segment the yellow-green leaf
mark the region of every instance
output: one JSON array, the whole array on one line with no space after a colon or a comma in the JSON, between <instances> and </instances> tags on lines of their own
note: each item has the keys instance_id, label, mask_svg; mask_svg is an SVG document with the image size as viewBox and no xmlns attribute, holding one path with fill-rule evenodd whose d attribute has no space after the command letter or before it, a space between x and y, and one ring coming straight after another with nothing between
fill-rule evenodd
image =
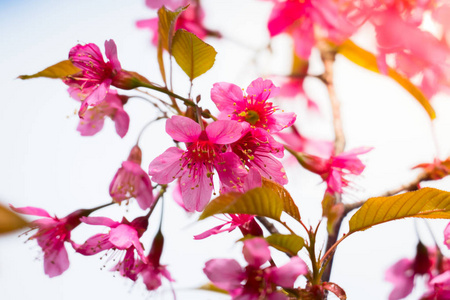
<instances>
[{"instance_id":1,"label":"yellow-green leaf","mask_svg":"<svg viewBox=\"0 0 450 300\"><path fill-rule=\"evenodd\" d=\"M276 192L283 202L283 211L292 216L295 220L300 221L301 217L300 216L299 210L290 194L283 186L271 180L267 179L263 177L263 182L262 186L270 189Z\"/></svg>"},{"instance_id":2,"label":"yellow-green leaf","mask_svg":"<svg viewBox=\"0 0 450 300\"><path fill-rule=\"evenodd\" d=\"M28 79L40 77L52 78L54 79L67 77L67 76L75 74L81 71L81 70L74 66L70 60L65 60L51 66L39 72L32 75L21 75L17 78L24 79Z\"/></svg>"},{"instance_id":3,"label":"yellow-green leaf","mask_svg":"<svg viewBox=\"0 0 450 300\"><path fill-rule=\"evenodd\" d=\"M427 218L431 219L438 218L450 219L450 193L432 188L424 188L417 191L409 192L398 195L387 197L380 197L370 198L352 217L349 222L350 228L350 233L365 230L375 225L394 220L410 217L423 218Z\"/></svg>"},{"instance_id":4,"label":"yellow-green leaf","mask_svg":"<svg viewBox=\"0 0 450 300\"><path fill-rule=\"evenodd\" d=\"M370 52L361 48L351 41L347 40L342 44L338 47L338 52L354 63L364 68L377 73L381 73L378 68L376 56ZM431 119L434 119L436 116L435 112L433 108L430 104L428 100L419 88L418 88L408 79L397 72L393 68L388 68L388 73L387 75L393 79L398 83L414 97L422 106L426 111Z\"/></svg>"},{"instance_id":5,"label":"yellow-green leaf","mask_svg":"<svg viewBox=\"0 0 450 300\"><path fill-rule=\"evenodd\" d=\"M304 245L304 239L301 237L294 234L287 235L279 234L273 234L265 238L268 243L273 247L279 250L287 253L293 256L297 255L298 251L300 251Z\"/></svg>"},{"instance_id":6,"label":"yellow-green leaf","mask_svg":"<svg viewBox=\"0 0 450 300\"><path fill-rule=\"evenodd\" d=\"M18 216L18 215L2 205L0 205L0 234L3 234L11 232L22 228L27 226L28 224L22 217Z\"/></svg>"},{"instance_id":7,"label":"yellow-green leaf","mask_svg":"<svg viewBox=\"0 0 450 300\"><path fill-rule=\"evenodd\" d=\"M217 53L213 47L203 41L195 35L183 29L179 29L174 35L172 47L172 54L178 64L186 74L187 74L191 81L197 77L203 74L211 68L215 61L215 57Z\"/></svg>"},{"instance_id":8,"label":"yellow-green leaf","mask_svg":"<svg viewBox=\"0 0 450 300\"><path fill-rule=\"evenodd\" d=\"M216 214L228 213L239 214L247 214L268 217L279 221L283 208L283 201L274 190L263 187L259 187L248 191L244 194L233 192L221 195L210 202L206 207L199 219L201 220Z\"/></svg>"}]
</instances>

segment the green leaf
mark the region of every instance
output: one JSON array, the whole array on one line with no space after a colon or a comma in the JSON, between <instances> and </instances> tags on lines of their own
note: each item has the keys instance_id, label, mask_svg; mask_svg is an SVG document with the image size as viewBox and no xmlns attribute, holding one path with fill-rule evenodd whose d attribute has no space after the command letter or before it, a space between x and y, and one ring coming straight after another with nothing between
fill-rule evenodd
<instances>
[{"instance_id":1,"label":"green leaf","mask_svg":"<svg viewBox=\"0 0 450 300\"><path fill-rule=\"evenodd\" d=\"M11 232L22 228L27 226L28 224L23 218L18 215L2 205L0 205L0 234L3 234Z\"/></svg>"},{"instance_id":2,"label":"green leaf","mask_svg":"<svg viewBox=\"0 0 450 300\"><path fill-rule=\"evenodd\" d=\"M283 202L283 211L292 216L295 220L300 221L301 219L298 207L296 205L293 200L293 199L288 191L281 185L271 180L267 179L263 177L263 181L262 186L270 189L276 192Z\"/></svg>"},{"instance_id":3,"label":"green leaf","mask_svg":"<svg viewBox=\"0 0 450 300\"><path fill-rule=\"evenodd\" d=\"M77 73L81 71L81 70L74 66L70 60L65 60L51 66L39 72L32 75L21 75L17 77L24 80L27 79L36 78L40 77L53 78L55 79L60 78L64 78L70 75L76 74Z\"/></svg>"},{"instance_id":4,"label":"green leaf","mask_svg":"<svg viewBox=\"0 0 450 300\"><path fill-rule=\"evenodd\" d=\"M183 29L179 29L174 35L172 49L172 54L180 67L187 74L191 81L197 77L203 74L211 68L215 61L215 57L217 53L213 47L203 41L195 35Z\"/></svg>"},{"instance_id":5,"label":"green leaf","mask_svg":"<svg viewBox=\"0 0 450 300\"><path fill-rule=\"evenodd\" d=\"M417 191L409 192L398 195L387 197L382 197L370 198L352 217L349 222L350 228L349 234L358 231L363 231L375 225L399 219L410 217L423 218L427 218L431 219L438 218L450 219L450 193L432 188L424 188Z\"/></svg>"},{"instance_id":6,"label":"green leaf","mask_svg":"<svg viewBox=\"0 0 450 300\"><path fill-rule=\"evenodd\" d=\"M177 19L181 12L185 10L189 6L182 7L174 11L169 11L166 7L162 6L158 11L158 39L157 56L160 72L165 83L167 84L165 71L163 59L163 49L167 50L170 53L174 31Z\"/></svg>"},{"instance_id":7,"label":"green leaf","mask_svg":"<svg viewBox=\"0 0 450 300\"><path fill-rule=\"evenodd\" d=\"M268 243L273 247L281 251L289 254L293 256L297 255L298 252L303 248L304 244L304 239L301 237L294 234L287 235L279 234L274 234L265 238Z\"/></svg>"},{"instance_id":8,"label":"green leaf","mask_svg":"<svg viewBox=\"0 0 450 300\"><path fill-rule=\"evenodd\" d=\"M364 50L351 41L348 40L338 46L338 53L342 54L348 59L358 65L368 70L378 73L380 73L378 68L376 56L368 51ZM387 75L393 79L398 83L406 90L419 102L429 115L430 119L434 119L436 116L435 112L433 108L430 104L428 100L419 88L418 88L408 79L397 72L393 68L388 68L388 73Z\"/></svg>"},{"instance_id":9,"label":"green leaf","mask_svg":"<svg viewBox=\"0 0 450 300\"><path fill-rule=\"evenodd\" d=\"M269 217L280 222L280 217L283 210L283 201L276 192L268 188L262 187L258 187L243 194L241 193L233 192L221 195L210 202L205 209L199 218L201 220L216 214L228 213L239 214L246 214Z\"/></svg>"},{"instance_id":10,"label":"green leaf","mask_svg":"<svg viewBox=\"0 0 450 300\"><path fill-rule=\"evenodd\" d=\"M221 289L213 284L214 283L208 283L203 285L196 289L201 290L202 290L214 292L224 294L230 294L225 290Z\"/></svg>"}]
</instances>

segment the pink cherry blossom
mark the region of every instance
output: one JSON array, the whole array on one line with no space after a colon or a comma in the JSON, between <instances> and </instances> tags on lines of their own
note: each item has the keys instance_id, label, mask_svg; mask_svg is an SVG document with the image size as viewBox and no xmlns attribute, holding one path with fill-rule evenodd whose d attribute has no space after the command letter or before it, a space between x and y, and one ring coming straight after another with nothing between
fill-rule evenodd
<instances>
[{"instance_id":1,"label":"pink cherry blossom","mask_svg":"<svg viewBox=\"0 0 450 300\"><path fill-rule=\"evenodd\" d=\"M114 201L119 202L132 198L136 198L140 208L144 210L151 207L154 201L152 185L148 175L141 167L141 161L142 153L139 147L137 145L132 148L128 160L122 163L122 167L118 170L111 183L109 188L110 194Z\"/></svg>"},{"instance_id":2,"label":"pink cherry blossom","mask_svg":"<svg viewBox=\"0 0 450 300\"><path fill-rule=\"evenodd\" d=\"M94 255L100 252L108 250L119 251L125 251L125 255L119 262L113 270L117 270L124 276L131 278L135 278L135 260L134 249L140 258L144 263L148 263L148 258L145 256L143 247L139 240L143 233L147 230L148 222L148 217L139 217L130 222L124 218L120 223L105 217L85 217L80 220L86 224L95 225L99 225L106 226L111 228L110 232L106 234L97 234L91 237L82 245L76 245L76 251L81 254L89 256L90 255Z\"/></svg>"},{"instance_id":3,"label":"pink cherry blossom","mask_svg":"<svg viewBox=\"0 0 450 300\"><path fill-rule=\"evenodd\" d=\"M450 270L446 270L446 271L436 276L429 281L429 290L419 299L424 300L439 300L450 299Z\"/></svg>"},{"instance_id":4,"label":"pink cherry blossom","mask_svg":"<svg viewBox=\"0 0 450 300\"><path fill-rule=\"evenodd\" d=\"M174 140L186 143L188 149L184 150L175 147L171 147L151 162L149 168L149 173L152 177L152 181L161 184L167 184L180 177L181 191L186 209L190 211L202 211L211 198L211 194L214 188L213 180L214 170L218 173L222 185L229 187L240 186L247 172L241 163L238 156L231 152L223 152L223 146L237 141L241 136L242 128L239 123L232 121L219 120L209 124L204 131L199 124L188 118L180 116L174 116L166 121L166 131Z\"/></svg>"},{"instance_id":5,"label":"pink cherry blossom","mask_svg":"<svg viewBox=\"0 0 450 300\"><path fill-rule=\"evenodd\" d=\"M110 60L107 62L104 61L103 56L98 46L92 43L84 45L79 44L72 48L69 53L69 58L75 66L81 70L79 73L67 77L64 81L69 87L69 93L74 97L81 100L82 103L79 114L82 117L89 106L96 106L104 100L115 77L122 72L121 65L117 57L117 50L115 42L112 40L105 41L106 57Z\"/></svg>"},{"instance_id":6,"label":"pink cherry blossom","mask_svg":"<svg viewBox=\"0 0 450 300\"><path fill-rule=\"evenodd\" d=\"M211 91L211 98L221 113L221 118L226 119L236 120L240 122L246 122L250 124L252 128L262 128L273 133L278 132L292 125L296 119L295 113L276 112L280 109L267 100L272 97L276 96L279 92L279 88L274 86L272 81L258 78L250 84L246 91L247 95L244 95L243 91L237 86L233 84L223 82L215 83Z\"/></svg>"},{"instance_id":7,"label":"pink cherry blossom","mask_svg":"<svg viewBox=\"0 0 450 300\"><path fill-rule=\"evenodd\" d=\"M36 239L44 254L44 272L50 277L54 277L60 275L69 268L69 264L68 254L65 246L65 242L71 242L71 231L81 223L80 218L89 215L90 210L78 210L61 219L56 217L51 217L48 212L40 208L32 207L25 207L17 208L10 205L11 209L19 213L43 217L44 218L33 221L30 223L31 229L37 229L37 232L28 239Z\"/></svg>"},{"instance_id":8,"label":"pink cherry blossom","mask_svg":"<svg viewBox=\"0 0 450 300\"><path fill-rule=\"evenodd\" d=\"M431 274L431 270L434 263L435 249L427 249L420 241L417 246L417 253L415 259L410 259L406 258L402 259L389 268L386 272L385 278L393 284L394 288L389 296L389 300L403 299L411 293L414 287L414 280L417 275Z\"/></svg>"},{"instance_id":9,"label":"pink cherry blossom","mask_svg":"<svg viewBox=\"0 0 450 300\"><path fill-rule=\"evenodd\" d=\"M300 163L308 170L321 176L323 180L327 183L327 192L332 193L342 193L344 187L347 187L350 183L347 177L349 175L359 175L364 171L365 166L358 157L358 155L365 154L373 149L369 147L360 147L347 151L335 156L333 155L328 158L324 158L304 153L299 154Z\"/></svg>"},{"instance_id":10,"label":"pink cherry blossom","mask_svg":"<svg viewBox=\"0 0 450 300\"><path fill-rule=\"evenodd\" d=\"M341 42L355 30L354 26L345 18L345 16L338 6L337 1L327 0L320 1L310 0L301 1L295 0L289 0L285 1L279 0L273 0L275 5L271 13L268 25L269 32L272 37L282 33L288 33L294 38L294 47L297 55L302 58L306 59L310 56L311 50L314 46L316 42L316 38L315 34L319 29L322 30L322 36L337 43Z\"/></svg>"},{"instance_id":11,"label":"pink cherry blossom","mask_svg":"<svg viewBox=\"0 0 450 300\"><path fill-rule=\"evenodd\" d=\"M282 158L284 155L284 148L280 143L276 142L272 136L268 132L261 128L256 128L252 129L251 126L246 126L247 123L243 123L244 131L243 136L237 141L231 144L232 151L238 155L244 165L250 168L255 168L260 172L262 176L272 180L282 185L287 184L288 180L283 166L277 158Z\"/></svg>"},{"instance_id":12,"label":"pink cherry blossom","mask_svg":"<svg viewBox=\"0 0 450 300\"><path fill-rule=\"evenodd\" d=\"M123 108L122 100L115 90L109 90L104 100L99 104L89 109L85 112L84 116L80 121L77 129L81 134L83 136L90 136L94 135L102 129L104 124L104 120L106 116L110 117L114 121L117 134L123 138L126 134L128 130L130 119L128 115Z\"/></svg>"},{"instance_id":13,"label":"pink cherry blossom","mask_svg":"<svg viewBox=\"0 0 450 300\"><path fill-rule=\"evenodd\" d=\"M298 276L306 274L308 271L306 264L297 256L293 257L288 263L281 267L270 267L262 268L262 265L266 263L270 258L270 253L267 242L262 238L255 238L244 241L243 254L245 259L248 263L247 267L243 268L233 259L216 259L210 260L205 264L204 272L207 276L216 286L229 292L233 299L270 299L274 300L283 299L287 300L289 298L275 288L278 286L292 289Z\"/></svg>"}]
</instances>

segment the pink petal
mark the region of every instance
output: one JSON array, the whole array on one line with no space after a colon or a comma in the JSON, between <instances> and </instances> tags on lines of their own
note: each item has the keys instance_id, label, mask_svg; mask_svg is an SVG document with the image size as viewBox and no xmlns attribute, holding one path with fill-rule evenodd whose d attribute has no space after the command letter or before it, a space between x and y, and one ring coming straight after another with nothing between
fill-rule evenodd
<instances>
[{"instance_id":1,"label":"pink petal","mask_svg":"<svg viewBox=\"0 0 450 300\"><path fill-rule=\"evenodd\" d=\"M113 119L115 123L115 128L118 135L122 138L125 136L128 131L129 127L130 120L129 115L124 111L126 110L120 109L122 110L117 110L115 117Z\"/></svg>"},{"instance_id":2,"label":"pink petal","mask_svg":"<svg viewBox=\"0 0 450 300\"><path fill-rule=\"evenodd\" d=\"M90 106L94 106L102 102L105 98L109 90L112 80L108 78L103 81L97 88L93 90L91 94L84 100L83 104L85 103Z\"/></svg>"},{"instance_id":3,"label":"pink petal","mask_svg":"<svg viewBox=\"0 0 450 300\"><path fill-rule=\"evenodd\" d=\"M258 267L262 265L270 259L270 251L268 247L269 245L265 239L261 238L255 238L249 239L244 241L243 254L245 259L251 266Z\"/></svg>"},{"instance_id":4,"label":"pink petal","mask_svg":"<svg viewBox=\"0 0 450 300\"><path fill-rule=\"evenodd\" d=\"M81 217L80 220L84 223L91 225L100 225L107 226L112 228L115 227L116 227L121 224L120 223L112 220L110 218L104 217Z\"/></svg>"},{"instance_id":5,"label":"pink petal","mask_svg":"<svg viewBox=\"0 0 450 300\"><path fill-rule=\"evenodd\" d=\"M251 82L246 91L248 95L254 96L253 97L253 98L258 100L259 101L264 101L272 97L273 97L277 96L280 90L280 88L275 86L272 82L271 80L264 80L261 78L257 78L257 79Z\"/></svg>"},{"instance_id":6,"label":"pink petal","mask_svg":"<svg viewBox=\"0 0 450 300\"><path fill-rule=\"evenodd\" d=\"M270 129L273 134L293 125L296 120L296 115L295 113L291 113L285 112L287 113L276 113L271 115L267 125Z\"/></svg>"},{"instance_id":7,"label":"pink petal","mask_svg":"<svg viewBox=\"0 0 450 300\"><path fill-rule=\"evenodd\" d=\"M77 131L79 131L82 136L92 136L99 132L103 127L104 125L104 115L99 118L98 118L94 115L97 113L95 109L89 109L91 110L87 110L83 117L82 119L81 117L77 127Z\"/></svg>"},{"instance_id":8,"label":"pink petal","mask_svg":"<svg viewBox=\"0 0 450 300\"><path fill-rule=\"evenodd\" d=\"M180 176L181 166L181 158L184 152L184 151L176 147L172 147L167 149L164 153L157 157L150 163L149 168L149 175L152 176L152 181L161 184L166 184L172 182L175 178Z\"/></svg>"},{"instance_id":9,"label":"pink petal","mask_svg":"<svg viewBox=\"0 0 450 300\"><path fill-rule=\"evenodd\" d=\"M229 229L220 230L226 225L230 223L228 222L225 223L217 226L216 226L200 234L194 236L194 239L197 240L203 239L216 234L226 231L232 231ZM234 226L233 230L235 228Z\"/></svg>"},{"instance_id":10,"label":"pink petal","mask_svg":"<svg viewBox=\"0 0 450 300\"><path fill-rule=\"evenodd\" d=\"M166 121L166 132L175 140L181 142L193 142L197 141L202 131L200 125L191 119L186 117L178 116L176 115Z\"/></svg>"},{"instance_id":11,"label":"pink petal","mask_svg":"<svg viewBox=\"0 0 450 300\"><path fill-rule=\"evenodd\" d=\"M241 283L246 277L245 272L236 260L232 259L213 259L206 262L205 267L203 270L206 275L211 282L218 287L228 291L232 291L237 289L241 287Z\"/></svg>"},{"instance_id":12,"label":"pink petal","mask_svg":"<svg viewBox=\"0 0 450 300\"><path fill-rule=\"evenodd\" d=\"M247 176L247 171L242 164L241 160L239 158L235 153L231 152L227 152L220 155L220 159L215 162L215 167L219 176L222 185L233 188L238 190L238 187L242 186L244 178Z\"/></svg>"},{"instance_id":13,"label":"pink petal","mask_svg":"<svg viewBox=\"0 0 450 300\"><path fill-rule=\"evenodd\" d=\"M238 140L241 136L242 131L242 127L239 123L235 121L223 120L218 120L208 125L205 130L209 140L213 143L218 144L229 144Z\"/></svg>"},{"instance_id":14,"label":"pink petal","mask_svg":"<svg viewBox=\"0 0 450 300\"><path fill-rule=\"evenodd\" d=\"M34 207L23 207L17 208L10 204L9 203L10 208L14 211L23 214L33 215L38 216L52 218L48 213L48 212L43 209Z\"/></svg>"},{"instance_id":15,"label":"pink petal","mask_svg":"<svg viewBox=\"0 0 450 300\"><path fill-rule=\"evenodd\" d=\"M299 6L302 4L291 1L286 1L284 2L276 2L275 6L272 11L270 17L268 24L268 27L270 34L272 37L281 33L287 30L289 26L293 24L297 20L301 17L302 11Z\"/></svg>"},{"instance_id":16,"label":"pink petal","mask_svg":"<svg viewBox=\"0 0 450 300\"><path fill-rule=\"evenodd\" d=\"M139 240L138 234L136 230L132 227L124 224L122 224L112 229L111 228L109 241L117 248L121 250L123 250L127 249L133 245L133 240Z\"/></svg>"},{"instance_id":17,"label":"pink petal","mask_svg":"<svg viewBox=\"0 0 450 300\"><path fill-rule=\"evenodd\" d=\"M53 249L53 251L46 252L44 256L44 269L45 273L51 278L60 275L69 268L69 263L68 254L66 249L62 243L60 249Z\"/></svg>"},{"instance_id":18,"label":"pink petal","mask_svg":"<svg viewBox=\"0 0 450 300\"><path fill-rule=\"evenodd\" d=\"M261 155L257 152L255 152L254 158L251 162L252 166L258 169L262 176L274 181L282 185L288 184L288 179L285 171L283 166L279 160L270 155Z\"/></svg>"},{"instance_id":19,"label":"pink petal","mask_svg":"<svg viewBox=\"0 0 450 300\"><path fill-rule=\"evenodd\" d=\"M144 173L141 177L140 183L138 187L137 195L136 199L141 209L145 210L151 207L154 201L153 192L152 193L153 188L147 174Z\"/></svg>"},{"instance_id":20,"label":"pink petal","mask_svg":"<svg viewBox=\"0 0 450 300\"><path fill-rule=\"evenodd\" d=\"M385 276L386 280L394 284L394 288L389 296L389 300L394 300L401 299L405 297L410 294L414 286L414 279L413 272L408 273L412 271L413 265L413 261L405 258L399 261L388 269Z\"/></svg>"},{"instance_id":21,"label":"pink petal","mask_svg":"<svg viewBox=\"0 0 450 300\"><path fill-rule=\"evenodd\" d=\"M310 20L304 20L301 26L301 28L297 28L292 32L292 36L294 40L294 45L295 53L300 57L304 59L308 59L311 53L311 50L315 44L315 40L313 32L313 25Z\"/></svg>"},{"instance_id":22,"label":"pink petal","mask_svg":"<svg viewBox=\"0 0 450 300\"><path fill-rule=\"evenodd\" d=\"M202 211L208 202L210 201L213 188L212 184L212 180L206 176L207 171L205 166L199 166L196 174L190 178L187 175L187 173L182 176L180 181L183 200L185 206L188 211Z\"/></svg>"},{"instance_id":23,"label":"pink petal","mask_svg":"<svg viewBox=\"0 0 450 300\"><path fill-rule=\"evenodd\" d=\"M249 170L248 174L245 179L244 181L243 190L246 191L262 186L262 178L260 173L256 168L252 167Z\"/></svg>"},{"instance_id":24,"label":"pink petal","mask_svg":"<svg viewBox=\"0 0 450 300\"><path fill-rule=\"evenodd\" d=\"M445 243L450 250L450 222L446 227L444 231L444 245Z\"/></svg>"},{"instance_id":25,"label":"pink petal","mask_svg":"<svg viewBox=\"0 0 450 300\"><path fill-rule=\"evenodd\" d=\"M211 99L216 105L220 112L233 112L235 104L243 101L243 93L240 87L236 85L229 83L224 82L220 82L214 84L211 90Z\"/></svg>"},{"instance_id":26,"label":"pink petal","mask_svg":"<svg viewBox=\"0 0 450 300\"><path fill-rule=\"evenodd\" d=\"M270 281L281 287L292 288L298 276L303 275L308 273L308 268L303 260L296 256L291 258L289 262L283 266L278 268L270 268Z\"/></svg>"},{"instance_id":27,"label":"pink petal","mask_svg":"<svg viewBox=\"0 0 450 300\"><path fill-rule=\"evenodd\" d=\"M121 70L121 65L118 59L117 52L117 48L115 43L114 40L110 39L110 40L105 41L105 52L106 56L112 64L114 70L119 71Z\"/></svg>"},{"instance_id":28,"label":"pink petal","mask_svg":"<svg viewBox=\"0 0 450 300\"><path fill-rule=\"evenodd\" d=\"M109 240L109 234L96 234L90 238L83 244L79 246L76 247L76 251L81 254L89 256L90 255L94 255L102 251L110 249L114 247L114 246Z\"/></svg>"}]
</instances>

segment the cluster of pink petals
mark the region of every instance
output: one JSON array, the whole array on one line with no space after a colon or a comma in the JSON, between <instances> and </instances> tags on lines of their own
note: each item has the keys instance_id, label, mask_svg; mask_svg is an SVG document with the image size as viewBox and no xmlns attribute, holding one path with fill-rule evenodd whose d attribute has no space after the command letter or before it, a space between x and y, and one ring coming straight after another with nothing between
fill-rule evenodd
<instances>
[{"instance_id":1,"label":"cluster of pink petals","mask_svg":"<svg viewBox=\"0 0 450 300\"><path fill-rule=\"evenodd\" d=\"M309 58L312 49L316 43L316 34L319 28L321 31L321 37L326 38L335 42L341 42L355 31L355 27L349 22L339 7L339 2L331 0L324 0L320 1L314 0L306 0L302 1L296 0L270 0L276 4L272 10L268 24L268 28L271 36L275 36L281 33L287 33L291 35L294 41L294 48L298 56L305 59Z\"/></svg>"},{"instance_id":2,"label":"cluster of pink petals","mask_svg":"<svg viewBox=\"0 0 450 300\"><path fill-rule=\"evenodd\" d=\"M17 208L10 205L11 209L19 213L43 217L45 217L31 222L31 229L37 229L37 232L28 239L36 239L44 254L44 272L50 277L54 277L60 275L69 268L69 263L68 254L65 246L65 242L72 242L70 238L71 234L71 231L81 223L80 218L90 213L86 210L78 210L61 219L55 217L51 217L48 212L40 208L32 207L25 207Z\"/></svg>"},{"instance_id":3,"label":"cluster of pink petals","mask_svg":"<svg viewBox=\"0 0 450 300\"><path fill-rule=\"evenodd\" d=\"M110 185L109 192L114 201L119 202L132 198L136 199L141 209L145 210L151 207L154 201L152 185L148 175L141 167L141 161L142 153L139 147L137 145L133 147L127 160L122 163L122 167L118 170Z\"/></svg>"},{"instance_id":4,"label":"cluster of pink petals","mask_svg":"<svg viewBox=\"0 0 450 300\"><path fill-rule=\"evenodd\" d=\"M270 267L262 268L262 265L266 263L270 258L270 251L268 247L268 243L262 238L255 238L244 241L243 253L244 257L248 264L244 269L235 259L216 259L210 260L205 264L204 272L214 285L229 292L233 299L262 299L277 300L288 299L288 297L277 289L277 287L292 288L298 276L306 274L308 271L306 264L297 256L293 257L288 263L281 267Z\"/></svg>"},{"instance_id":5,"label":"cluster of pink petals","mask_svg":"<svg viewBox=\"0 0 450 300\"><path fill-rule=\"evenodd\" d=\"M130 119L123 106L122 98L117 93L117 91L110 89L101 103L87 110L78 125L77 130L80 132L82 136L93 136L103 128L105 117L107 116L114 121L117 134L123 138L128 131Z\"/></svg>"},{"instance_id":6,"label":"cluster of pink petals","mask_svg":"<svg viewBox=\"0 0 450 300\"><path fill-rule=\"evenodd\" d=\"M96 106L104 100L114 79L122 70L120 63L117 56L117 48L114 40L105 41L106 57L110 60L107 62L104 61L103 56L98 46L92 43L84 45L79 44L72 48L69 53L69 58L75 67L79 68L81 72L68 77L63 81L69 86L69 92L73 98L81 100L82 104L79 112L79 116L83 116L89 106Z\"/></svg>"},{"instance_id":7,"label":"cluster of pink petals","mask_svg":"<svg viewBox=\"0 0 450 300\"><path fill-rule=\"evenodd\" d=\"M135 271L135 250L140 258L144 263L148 263L148 259L144 254L144 250L139 240L139 239L146 230L148 225L148 217L139 217L130 222L123 218L122 222L117 222L105 217L84 217L80 220L86 224L95 225L99 225L106 226L111 228L110 232L106 234L97 234L91 237L82 245L76 245L76 251L81 254L86 255L94 255L100 252L108 250L119 251L125 251L125 255L118 263L114 269L120 272L124 276L131 278L136 278Z\"/></svg>"},{"instance_id":8,"label":"cluster of pink petals","mask_svg":"<svg viewBox=\"0 0 450 300\"><path fill-rule=\"evenodd\" d=\"M146 3L149 8L158 9L164 5L166 7L173 10L186 5L189 4L189 7L179 15L175 26L175 30L184 29L194 34L201 39L204 39L207 35L220 37L220 33L207 29L204 25L204 19L205 15L202 7L200 6L198 1L177 0L167 1L160 1L162 0L155 1L147 0ZM158 17L149 19L136 21L136 26L141 29L148 29L152 34L152 44L156 46L158 43Z\"/></svg>"},{"instance_id":9,"label":"cluster of pink petals","mask_svg":"<svg viewBox=\"0 0 450 300\"><path fill-rule=\"evenodd\" d=\"M279 92L279 88L274 85L271 80L265 80L259 78L251 82L246 91L246 96L242 89L236 85L224 82L215 83L211 91L211 98L221 113L221 118L235 120L241 122L248 122L252 128L262 128L272 133L278 132L292 125L296 119L295 113L290 113L278 112L280 109L267 100L272 97L275 97Z\"/></svg>"},{"instance_id":10,"label":"cluster of pink petals","mask_svg":"<svg viewBox=\"0 0 450 300\"><path fill-rule=\"evenodd\" d=\"M449 91L448 87L450 83L450 49L447 44L429 32L423 30L420 26L423 22L424 14L428 12L439 22L443 22L442 17L448 13L445 5L439 6L432 0L410 2L404 1L379 1L363 10L367 18L375 28L379 54L379 66L382 72L387 72L386 55L393 55L395 63L395 69L415 81L428 98L441 90ZM442 24L446 24L445 20Z\"/></svg>"},{"instance_id":11,"label":"cluster of pink petals","mask_svg":"<svg viewBox=\"0 0 450 300\"><path fill-rule=\"evenodd\" d=\"M437 255L435 248L426 248L420 241L417 246L417 253L414 259L403 258L396 263L387 270L385 278L395 286L389 296L389 300L396 300L405 298L411 293L414 287L415 277L420 276L427 275L430 283L435 275L433 271L436 267ZM430 289L433 290L433 284L429 284ZM444 298L429 298L432 299L446 299Z\"/></svg>"},{"instance_id":12,"label":"cluster of pink petals","mask_svg":"<svg viewBox=\"0 0 450 300\"><path fill-rule=\"evenodd\" d=\"M333 155L328 158L324 158L304 153L300 153L302 166L314 173L319 174L327 184L327 192L331 193L331 194L343 192L343 188L348 186L350 182L346 177L349 175L360 175L366 167L358 157L358 155L365 154L373 149L369 147L361 147L347 151L335 156Z\"/></svg>"},{"instance_id":13,"label":"cluster of pink petals","mask_svg":"<svg viewBox=\"0 0 450 300\"><path fill-rule=\"evenodd\" d=\"M149 173L152 177L152 181L161 184L167 184L180 177L181 194L187 211L202 211L210 199L214 187L213 176L216 169L222 185L228 188L236 188L242 185L243 180L247 173L238 156L232 152L224 152L225 146L238 140L242 133L242 128L238 122L223 120L216 121L210 124L203 131L200 125L187 117L174 116L166 121L166 131L174 140L186 143L187 149L183 150L172 146L151 162L149 168Z\"/></svg>"}]
</instances>

